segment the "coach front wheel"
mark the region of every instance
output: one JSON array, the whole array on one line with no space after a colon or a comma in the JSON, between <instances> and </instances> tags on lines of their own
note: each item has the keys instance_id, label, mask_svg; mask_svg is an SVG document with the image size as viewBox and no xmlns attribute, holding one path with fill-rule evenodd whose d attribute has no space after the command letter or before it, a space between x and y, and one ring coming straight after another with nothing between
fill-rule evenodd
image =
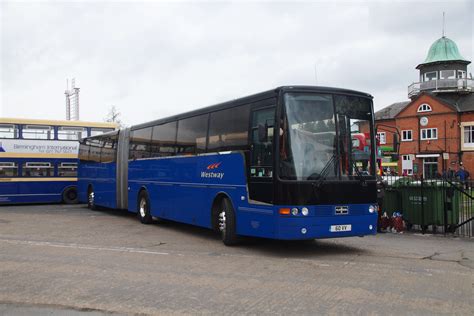
<instances>
[{"instance_id":1,"label":"coach front wheel","mask_svg":"<svg viewBox=\"0 0 474 316\"><path fill-rule=\"evenodd\" d=\"M139 196L138 203L138 210L137 214L142 224L150 224L152 221L152 217L150 211L150 205L148 195L146 191L142 191Z\"/></svg>"},{"instance_id":2,"label":"coach front wheel","mask_svg":"<svg viewBox=\"0 0 474 316\"><path fill-rule=\"evenodd\" d=\"M223 198L220 209L218 213L218 228L221 235L222 240L225 245L230 246L234 245L238 243L238 238L236 234L235 221L235 213L231 203L227 198Z\"/></svg>"}]
</instances>

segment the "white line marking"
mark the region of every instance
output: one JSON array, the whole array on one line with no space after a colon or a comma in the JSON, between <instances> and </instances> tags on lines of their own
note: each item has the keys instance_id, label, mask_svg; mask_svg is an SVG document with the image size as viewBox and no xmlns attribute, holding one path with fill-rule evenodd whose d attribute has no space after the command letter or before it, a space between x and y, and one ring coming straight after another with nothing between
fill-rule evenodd
<instances>
[{"instance_id":1,"label":"white line marking","mask_svg":"<svg viewBox=\"0 0 474 316\"><path fill-rule=\"evenodd\" d=\"M7 239L0 239L0 243L1 242L20 245L39 246L62 248L80 249L89 250L110 251L117 252L138 253L160 255L169 255L169 253L144 250L136 249L138 248L118 247L102 247L98 246L82 245L71 243L72 244L47 242L35 241L11 240Z\"/></svg>"}]
</instances>

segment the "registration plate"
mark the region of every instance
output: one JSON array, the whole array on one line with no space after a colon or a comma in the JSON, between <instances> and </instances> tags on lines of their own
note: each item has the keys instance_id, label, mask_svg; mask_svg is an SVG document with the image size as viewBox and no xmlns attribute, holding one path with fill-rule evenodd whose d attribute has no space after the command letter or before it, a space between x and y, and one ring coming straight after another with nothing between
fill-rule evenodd
<instances>
[{"instance_id":1,"label":"registration plate","mask_svg":"<svg viewBox=\"0 0 474 316\"><path fill-rule=\"evenodd\" d=\"M330 232L344 232L351 231L351 227L352 228L350 224L346 225L331 225L330 228Z\"/></svg>"}]
</instances>

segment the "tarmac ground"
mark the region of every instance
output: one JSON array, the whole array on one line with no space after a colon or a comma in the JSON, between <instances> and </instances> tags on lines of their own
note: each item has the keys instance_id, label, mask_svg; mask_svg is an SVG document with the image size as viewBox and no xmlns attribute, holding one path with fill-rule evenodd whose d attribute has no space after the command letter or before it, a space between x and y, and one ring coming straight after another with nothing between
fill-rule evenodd
<instances>
[{"instance_id":1,"label":"tarmac ground","mask_svg":"<svg viewBox=\"0 0 474 316\"><path fill-rule=\"evenodd\" d=\"M237 247L225 247L217 235L209 230L167 221L144 225L140 224L135 215L124 211L107 210L91 211L83 205L26 205L0 207L0 315L100 315L209 314L226 315L249 314L303 314L443 314L474 315L474 240L437 235L405 234L380 234L376 236L297 242L289 242L247 238Z\"/></svg>"}]
</instances>

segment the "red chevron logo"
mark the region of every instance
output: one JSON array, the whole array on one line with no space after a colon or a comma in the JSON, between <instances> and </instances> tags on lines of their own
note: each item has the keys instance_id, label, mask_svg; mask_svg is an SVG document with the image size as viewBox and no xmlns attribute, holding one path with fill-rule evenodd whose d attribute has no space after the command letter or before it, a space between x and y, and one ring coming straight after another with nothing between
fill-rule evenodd
<instances>
[{"instance_id":1,"label":"red chevron logo","mask_svg":"<svg viewBox=\"0 0 474 316\"><path fill-rule=\"evenodd\" d=\"M207 170L217 169L220 165L222 163L220 162L216 163L214 163L207 166Z\"/></svg>"}]
</instances>

